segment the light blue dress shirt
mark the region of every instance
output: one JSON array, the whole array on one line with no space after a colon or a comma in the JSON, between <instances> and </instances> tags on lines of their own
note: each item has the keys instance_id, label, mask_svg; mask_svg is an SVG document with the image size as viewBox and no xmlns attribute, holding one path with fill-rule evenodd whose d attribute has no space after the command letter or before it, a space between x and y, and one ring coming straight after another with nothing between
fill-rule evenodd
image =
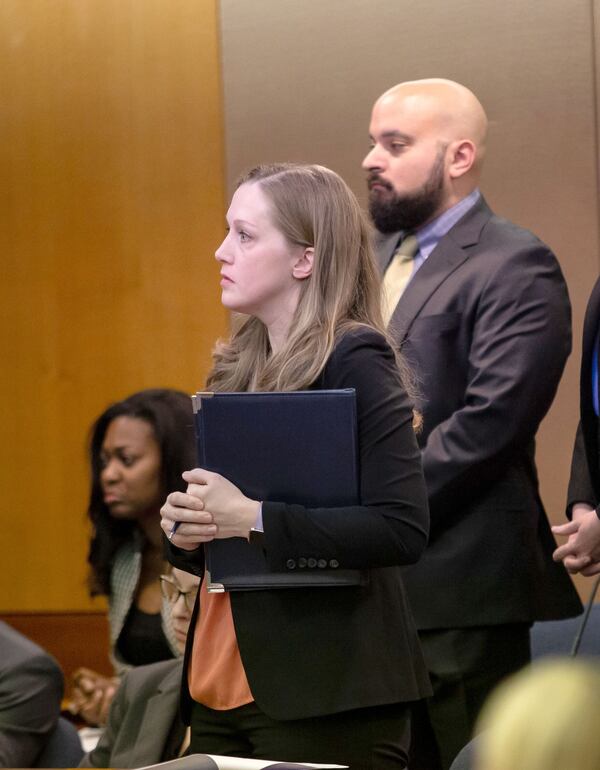
<instances>
[{"instance_id":1,"label":"light blue dress shirt","mask_svg":"<svg viewBox=\"0 0 600 770\"><path fill-rule=\"evenodd\" d=\"M467 196L433 220L414 232L419 245L419 250L414 259L414 265L410 280L411 280L445 234L477 203L482 195L477 187Z\"/></svg>"}]
</instances>

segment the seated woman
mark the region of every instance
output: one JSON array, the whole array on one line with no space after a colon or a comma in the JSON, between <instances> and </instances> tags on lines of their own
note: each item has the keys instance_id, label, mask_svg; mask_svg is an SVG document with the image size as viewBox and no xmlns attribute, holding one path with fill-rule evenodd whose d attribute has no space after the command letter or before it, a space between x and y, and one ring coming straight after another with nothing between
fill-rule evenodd
<instances>
[{"instance_id":1,"label":"seated woman","mask_svg":"<svg viewBox=\"0 0 600 770\"><path fill-rule=\"evenodd\" d=\"M97 746L81 760L80 767L109 767L130 768L143 766L173 759L182 754L188 746L188 736L179 714L179 695L184 661L180 658L135 668L125 674L110 707L107 724ZM170 605L171 623L179 652L183 652L199 582L197 577L174 568L170 575L161 576L162 590Z\"/></svg>"},{"instance_id":2,"label":"seated woman","mask_svg":"<svg viewBox=\"0 0 600 770\"><path fill-rule=\"evenodd\" d=\"M225 476L199 468L184 474L188 490L171 492L162 510L162 527L169 540L169 558L174 565L202 577L205 567L203 544L216 538L251 537L249 547L263 550L270 571L283 572L301 564L306 571L356 569L369 571L365 584L323 588L310 587L209 593L203 580L198 612L186 654L184 685L185 717L191 719L191 751L287 761L349 764L353 770L398 770L407 764L411 703L431 692L403 582L401 566L416 562L426 546L429 523L427 497L413 425L413 411L396 355L388 340L380 312L380 286L367 223L353 194L337 174L321 166L276 165L255 168L239 183L227 214L228 234L215 254L221 266L222 303L239 314L231 338L217 347L207 387L216 391L278 391L356 389L360 504L336 507L292 505L281 499L252 500Z\"/></svg>"},{"instance_id":3,"label":"seated woman","mask_svg":"<svg viewBox=\"0 0 600 770\"><path fill-rule=\"evenodd\" d=\"M600 666L591 660L559 658L537 663L510 677L491 695L480 716L477 730L481 731L477 738L474 753L474 767L479 770L597 770L600 766Z\"/></svg>"},{"instance_id":4,"label":"seated woman","mask_svg":"<svg viewBox=\"0 0 600 770\"><path fill-rule=\"evenodd\" d=\"M94 527L89 554L91 595L107 595L109 605L110 653L117 678L107 679L88 669L81 669L75 673L75 684L72 695L72 710L91 724L103 724L120 675L128 668L176 657L178 653L177 641L171 626L169 604L161 598L159 575L169 568L163 556L159 510L166 491L174 487L185 488L180 475L193 461L195 454L191 401L185 393L168 389L151 389L136 393L106 409L92 427L90 449L92 478L88 514Z\"/></svg>"}]
</instances>

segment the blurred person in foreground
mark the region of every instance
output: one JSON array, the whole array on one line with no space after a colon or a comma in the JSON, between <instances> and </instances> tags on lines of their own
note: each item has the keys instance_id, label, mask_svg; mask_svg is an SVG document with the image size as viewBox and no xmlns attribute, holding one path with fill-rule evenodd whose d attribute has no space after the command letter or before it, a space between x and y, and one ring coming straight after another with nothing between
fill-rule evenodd
<instances>
[{"instance_id":1,"label":"blurred person in foreground","mask_svg":"<svg viewBox=\"0 0 600 770\"><path fill-rule=\"evenodd\" d=\"M106 595L109 607L110 656L115 669L115 677L105 677L85 667L74 674L74 686L71 695L71 710L91 724L104 724L110 704L122 673L132 667L174 658L179 654L177 640L172 627L169 603L161 594L159 575L171 569L164 555L160 522L160 506L168 490L186 488L180 474L194 462L195 452L191 399L185 393L169 389L148 389L136 393L108 407L93 424L90 441L91 489L88 514L94 528L88 558L90 566L90 591L92 595Z\"/></svg>"},{"instance_id":2,"label":"blurred person in foreground","mask_svg":"<svg viewBox=\"0 0 600 770\"><path fill-rule=\"evenodd\" d=\"M499 686L484 706L477 727L479 732L474 751L474 770L599 770L600 762L600 668L595 661L564 658L539 662L514 675Z\"/></svg>"},{"instance_id":3,"label":"blurred person in foreground","mask_svg":"<svg viewBox=\"0 0 600 770\"><path fill-rule=\"evenodd\" d=\"M108 767L131 768L167 761L183 755L189 743L188 734L179 714L179 699L184 659L179 658L133 668L125 674L111 704L105 729L95 749L82 759L80 767ZM179 651L183 653L199 583L199 578L175 568L170 574L161 576L162 590L170 605L171 613L171 624Z\"/></svg>"}]
</instances>

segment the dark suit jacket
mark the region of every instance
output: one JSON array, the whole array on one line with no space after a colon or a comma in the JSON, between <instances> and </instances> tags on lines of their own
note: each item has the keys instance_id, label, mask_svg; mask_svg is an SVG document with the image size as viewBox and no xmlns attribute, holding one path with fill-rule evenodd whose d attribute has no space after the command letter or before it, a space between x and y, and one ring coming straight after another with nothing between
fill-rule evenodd
<instances>
[{"instance_id":1,"label":"dark suit jacket","mask_svg":"<svg viewBox=\"0 0 600 770\"><path fill-rule=\"evenodd\" d=\"M594 410L592 390L592 363L597 335L600 328L600 277L594 287L589 299L584 320L580 382L580 420L575 441L568 492L567 511L570 516L572 505L577 502L585 502L596 508L600 503L600 422Z\"/></svg>"},{"instance_id":2,"label":"dark suit jacket","mask_svg":"<svg viewBox=\"0 0 600 770\"><path fill-rule=\"evenodd\" d=\"M342 568L371 569L368 585L331 588L237 591L231 593L231 605L239 649L251 690L257 705L273 719L298 719L336 713L352 709L415 700L430 693L428 678L402 582L400 565L415 562L425 547L428 526L427 503L419 451L412 427L412 407L400 384L393 352L379 334L368 328L348 332L338 343L315 387L322 389L356 388L362 505L327 509L313 509L271 501L263 502L266 558L272 570L309 569L308 560ZM174 565L203 575L204 564L202 549L186 552L171 545L168 556ZM190 704L184 681L184 712ZM188 661L192 641L190 633L186 655Z\"/></svg>"},{"instance_id":3,"label":"dark suit jacket","mask_svg":"<svg viewBox=\"0 0 600 770\"><path fill-rule=\"evenodd\" d=\"M5 623L0 621L0 767L32 767L37 757L58 721L63 690L63 674L55 660L42 649Z\"/></svg>"},{"instance_id":4,"label":"dark suit jacket","mask_svg":"<svg viewBox=\"0 0 600 770\"><path fill-rule=\"evenodd\" d=\"M136 768L175 758L176 752L171 756L165 753L170 742L175 748L181 745L185 729L179 717L179 696L182 672L182 659L175 659L138 667L130 670L124 677L111 705L107 725L95 749L82 759L79 767L120 768Z\"/></svg>"},{"instance_id":5,"label":"dark suit jacket","mask_svg":"<svg viewBox=\"0 0 600 770\"><path fill-rule=\"evenodd\" d=\"M417 377L425 426L420 438L431 514L430 542L422 560L404 571L405 582L419 629L440 629L532 621L576 615L582 608L564 568L552 561L553 540L539 495L534 456L534 436L554 397L570 348L570 305L563 276L552 252L531 233L495 216L482 199L444 236L408 285L390 321L390 329ZM383 239L378 253L382 270L392 256L398 235Z\"/></svg>"}]
</instances>

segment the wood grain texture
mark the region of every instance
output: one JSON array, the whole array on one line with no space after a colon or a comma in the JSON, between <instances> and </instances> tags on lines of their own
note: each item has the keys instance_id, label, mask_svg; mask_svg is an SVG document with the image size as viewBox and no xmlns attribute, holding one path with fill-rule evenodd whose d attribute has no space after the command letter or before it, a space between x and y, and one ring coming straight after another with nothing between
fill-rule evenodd
<instances>
[{"instance_id":1,"label":"wood grain texture","mask_svg":"<svg viewBox=\"0 0 600 770\"><path fill-rule=\"evenodd\" d=\"M32 613L20 612L0 615L0 619L33 641L56 658L63 671L67 692L70 686L72 674L80 667L87 667L107 676L115 675L108 656L109 640L108 622L105 612L88 612L50 613L40 612Z\"/></svg>"},{"instance_id":2,"label":"wood grain texture","mask_svg":"<svg viewBox=\"0 0 600 770\"><path fill-rule=\"evenodd\" d=\"M202 385L215 338L226 332L214 252L223 232L224 212L221 105L216 0L7 0L0 5L0 97L3 107L0 122L0 239L2 254L0 341L3 374L0 382L2 463L1 472L4 572L22 575L18 581L0 581L0 609L74 610L92 608L85 586L88 527L85 515L88 475L84 457L88 426L109 403L141 388L167 386L192 392Z\"/></svg>"}]
</instances>

